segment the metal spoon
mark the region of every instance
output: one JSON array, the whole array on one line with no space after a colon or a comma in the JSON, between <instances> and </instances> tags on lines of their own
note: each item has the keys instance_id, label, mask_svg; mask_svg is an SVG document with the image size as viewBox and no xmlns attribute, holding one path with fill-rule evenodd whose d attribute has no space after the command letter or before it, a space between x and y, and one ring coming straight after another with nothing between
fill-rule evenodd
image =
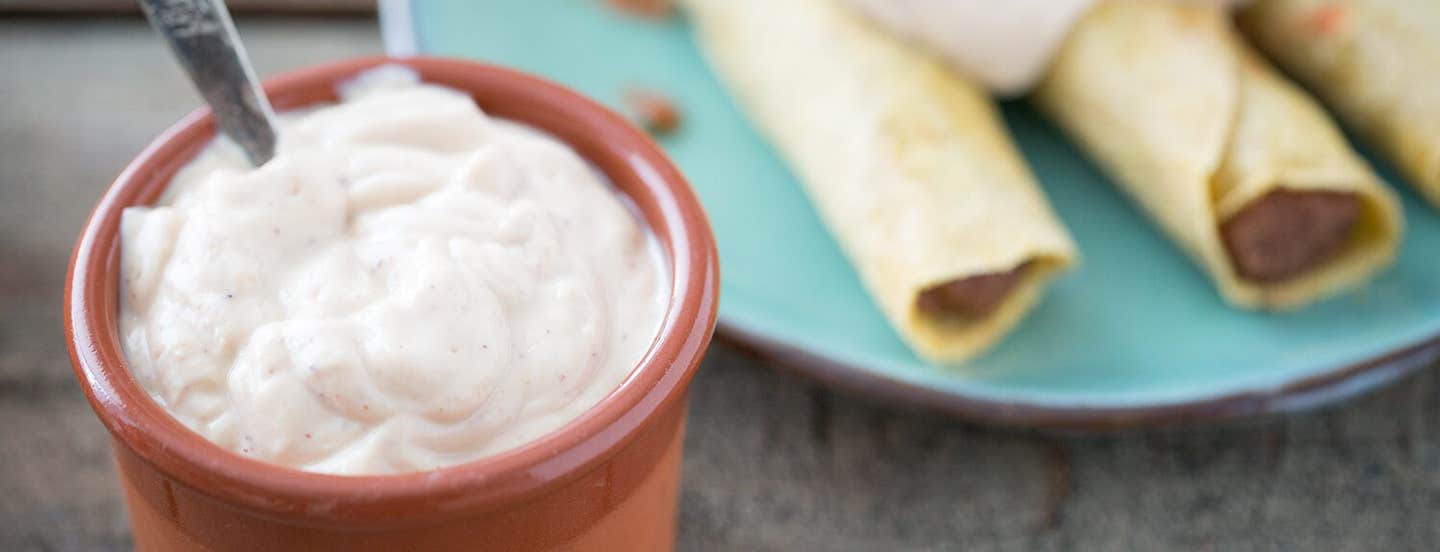
<instances>
[{"instance_id":1,"label":"metal spoon","mask_svg":"<svg viewBox=\"0 0 1440 552\"><path fill-rule=\"evenodd\" d=\"M262 165L274 155L276 136L273 111L256 78L223 0L139 0L151 24L167 42L214 114L220 130L240 145L255 166Z\"/></svg>"}]
</instances>

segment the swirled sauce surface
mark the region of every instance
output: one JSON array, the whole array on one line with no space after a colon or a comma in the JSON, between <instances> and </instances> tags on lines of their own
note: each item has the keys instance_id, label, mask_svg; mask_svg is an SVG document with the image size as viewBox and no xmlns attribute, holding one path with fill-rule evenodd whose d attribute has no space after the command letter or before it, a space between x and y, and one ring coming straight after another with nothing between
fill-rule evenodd
<instances>
[{"instance_id":1,"label":"swirled sauce surface","mask_svg":"<svg viewBox=\"0 0 1440 552\"><path fill-rule=\"evenodd\" d=\"M361 78L344 89L342 102L283 116L277 156L259 168L250 167L234 143L218 139L179 173L156 206L126 209L122 225L121 329L130 370L156 401L188 427L225 448L265 461L310 471L344 474L381 474L425 470L474 460L519 446L572 421L618 387L647 352L668 303L668 277L654 238L604 177L562 142L520 124L487 117L468 96L390 68Z\"/></svg>"}]
</instances>

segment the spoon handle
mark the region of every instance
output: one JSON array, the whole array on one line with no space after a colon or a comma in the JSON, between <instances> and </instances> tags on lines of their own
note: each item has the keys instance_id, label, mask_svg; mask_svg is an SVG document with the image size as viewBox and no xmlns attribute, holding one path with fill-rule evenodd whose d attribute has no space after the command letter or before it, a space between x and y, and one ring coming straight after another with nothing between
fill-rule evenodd
<instances>
[{"instance_id":1,"label":"spoon handle","mask_svg":"<svg viewBox=\"0 0 1440 552\"><path fill-rule=\"evenodd\" d=\"M211 108L221 131L240 145L255 166L261 165L274 156L276 135L272 109L255 76L223 0L139 0L151 24L167 42L199 91Z\"/></svg>"}]
</instances>

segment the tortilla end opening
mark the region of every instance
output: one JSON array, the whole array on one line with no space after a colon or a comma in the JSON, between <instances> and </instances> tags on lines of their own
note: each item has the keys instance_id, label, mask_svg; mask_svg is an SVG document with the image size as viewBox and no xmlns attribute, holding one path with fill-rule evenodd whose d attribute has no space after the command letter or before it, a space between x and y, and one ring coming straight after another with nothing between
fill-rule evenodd
<instances>
[{"instance_id":1,"label":"tortilla end opening","mask_svg":"<svg viewBox=\"0 0 1440 552\"><path fill-rule=\"evenodd\" d=\"M1306 275L1339 257L1358 236L1362 211L1362 201L1356 193L1324 190L1296 190L1278 188L1252 201L1221 224L1221 234L1227 254L1237 273L1243 279L1263 285L1283 283Z\"/></svg>"},{"instance_id":2,"label":"tortilla end opening","mask_svg":"<svg viewBox=\"0 0 1440 552\"><path fill-rule=\"evenodd\" d=\"M926 288L916 297L916 309L923 314L940 319L971 321L985 318L998 309L1023 281L1027 271L1033 266L1035 260L1027 260L1011 270L980 274L943 282Z\"/></svg>"}]
</instances>

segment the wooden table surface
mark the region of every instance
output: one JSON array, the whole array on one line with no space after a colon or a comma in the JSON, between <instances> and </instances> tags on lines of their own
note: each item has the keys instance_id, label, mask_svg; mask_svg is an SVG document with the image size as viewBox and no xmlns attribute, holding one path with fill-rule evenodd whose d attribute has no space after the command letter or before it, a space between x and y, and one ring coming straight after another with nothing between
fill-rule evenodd
<instances>
[{"instance_id":1,"label":"wooden table surface","mask_svg":"<svg viewBox=\"0 0 1440 552\"><path fill-rule=\"evenodd\" d=\"M1342 406L1306 414L1171 430L1094 435L1052 435L996 430L831 393L721 344L713 348L694 384L686 449L679 532L681 550L910 550L914 549L1131 550L1180 549L1419 550L1440 547L1440 379L1432 370ZM70 248L84 217L105 185L144 144L197 103L187 83L140 19L0 19L0 550L128 550L128 529L104 432L72 378L61 329L61 288ZM242 19L239 24L262 75L318 61L380 50L371 19Z\"/></svg>"}]
</instances>

